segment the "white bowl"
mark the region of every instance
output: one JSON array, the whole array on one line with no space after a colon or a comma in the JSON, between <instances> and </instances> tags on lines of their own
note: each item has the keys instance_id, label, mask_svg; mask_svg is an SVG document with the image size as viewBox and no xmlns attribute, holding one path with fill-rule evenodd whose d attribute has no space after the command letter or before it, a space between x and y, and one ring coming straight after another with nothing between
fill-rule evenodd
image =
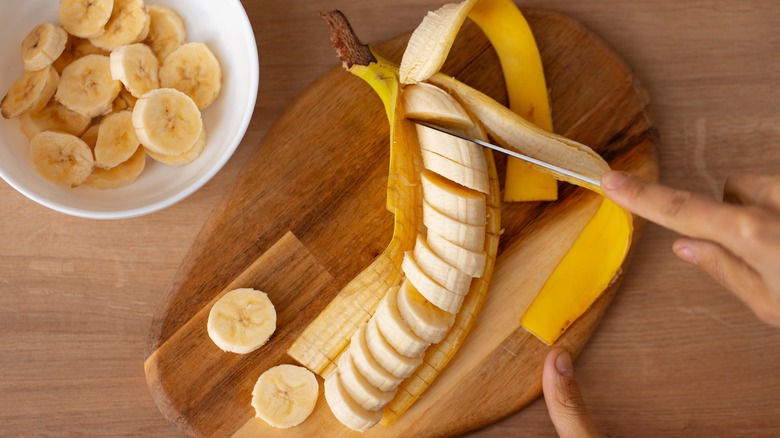
<instances>
[{"instance_id":1,"label":"white bowl","mask_svg":"<svg viewBox=\"0 0 780 438\"><path fill-rule=\"evenodd\" d=\"M172 7L184 18L188 33L188 41L203 42L212 49L221 62L223 73L223 87L217 101L202 112L208 138L203 155L193 163L180 167L171 167L147 158L146 168L137 181L127 187L111 190L99 190L84 186L73 189L57 187L43 178L33 169L29 152L29 142L21 132L18 120L6 120L0 117L0 176L10 185L33 201L62 213L91 219L117 219L141 216L163 209L185 198L201 187L223 167L239 144L245 133L254 109L258 89L259 67L256 42L250 22L239 0L148 0L147 5L158 4ZM52 0L0 1L0 4L0 85L0 96L5 95L9 87L23 72L20 51L21 41L33 27L43 22L58 23L58 1Z\"/></svg>"}]
</instances>

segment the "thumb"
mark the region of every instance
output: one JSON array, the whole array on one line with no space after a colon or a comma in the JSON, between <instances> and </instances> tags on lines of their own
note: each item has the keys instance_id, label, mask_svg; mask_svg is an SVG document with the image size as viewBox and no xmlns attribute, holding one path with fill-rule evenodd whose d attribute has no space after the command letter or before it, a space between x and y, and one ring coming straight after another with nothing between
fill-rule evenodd
<instances>
[{"instance_id":1,"label":"thumb","mask_svg":"<svg viewBox=\"0 0 780 438\"><path fill-rule=\"evenodd\" d=\"M552 422L559 436L563 438L576 437L598 437L598 432L588 414L574 375L571 357L563 348L554 348L548 354L544 365L543 378L543 389L545 400Z\"/></svg>"}]
</instances>

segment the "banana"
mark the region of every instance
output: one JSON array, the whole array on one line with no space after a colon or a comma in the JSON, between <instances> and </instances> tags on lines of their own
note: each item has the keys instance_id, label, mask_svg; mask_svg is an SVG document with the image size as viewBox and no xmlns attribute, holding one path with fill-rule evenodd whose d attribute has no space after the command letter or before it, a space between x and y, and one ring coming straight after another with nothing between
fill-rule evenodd
<instances>
[{"instance_id":1,"label":"banana","mask_svg":"<svg viewBox=\"0 0 780 438\"><path fill-rule=\"evenodd\" d=\"M344 388L353 400L364 409L371 411L375 411L379 410L385 405L391 401L395 394L396 390L388 391L382 391L372 385L358 370L349 352L345 351L340 357L338 361L338 372L339 378Z\"/></svg>"},{"instance_id":2,"label":"banana","mask_svg":"<svg viewBox=\"0 0 780 438\"><path fill-rule=\"evenodd\" d=\"M107 116L100 122L97 140L94 150L95 162L96 167L104 169L111 169L126 161L135 154L140 145L140 142L133 127L131 111L121 111Z\"/></svg>"},{"instance_id":3,"label":"banana","mask_svg":"<svg viewBox=\"0 0 780 438\"><path fill-rule=\"evenodd\" d=\"M421 149L433 152L471 169L486 174L487 170L482 147L473 143L421 125L416 125L418 136Z\"/></svg>"},{"instance_id":4,"label":"banana","mask_svg":"<svg viewBox=\"0 0 780 438\"><path fill-rule=\"evenodd\" d=\"M49 23L45 23L35 27L26 37L21 44L22 59L25 71L37 71L45 68L53 63L64 52L68 37L67 32L58 26Z\"/></svg>"},{"instance_id":5,"label":"banana","mask_svg":"<svg viewBox=\"0 0 780 438\"><path fill-rule=\"evenodd\" d=\"M112 104L111 112L114 113L124 110L132 110L137 102L137 98L135 97L123 87L122 88L119 94Z\"/></svg>"},{"instance_id":6,"label":"banana","mask_svg":"<svg viewBox=\"0 0 780 438\"><path fill-rule=\"evenodd\" d=\"M98 135L99 131L99 124L94 124L89 127L80 137L88 146L92 152L94 158L94 149L97 142Z\"/></svg>"},{"instance_id":7,"label":"banana","mask_svg":"<svg viewBox=\"0 0 780 438\"><path fill-rule=\"evenodd\" d=\"M441 235L448 240L472 251L479 251L484 247L485 235L485 226L467 224L453 219L430 206L427 201L423 201L423 222L430 232Z\"/></svg>"},{"instance_id":8,"label":"banana","mask_svg":"<svg viewBox=\"0 0 780 438\"><path fill-rule=\"evenodd\" d=\"M370 411L363 408L350 397L342 383L338 372L335 372L325 379L324 390L326 400L333 414L342 424L355 431L360 432L364 432L372 427L380 421L382 417L382 411Z\"/></svg>"},{"instance_id":9,"label":"banana","mask_svg":"<svg viewBox=\"0 0 780 438\"><path fill-rule=\"evenodd\" d=\"M429 171L424 171L421 177L424 198L431 206L452 218L465 223L475 225L484 225L486 221L485 195L456 184L449 180Z\"/></svg>"},{"instance_id":10,"label":"banana","mask_svg":"<svg viewBox=\"0 0 780 438\"><path fill-rule=\"evenodd\" d=\"M275 428L288 428L298 425L308 418L315 408L319 393L319 385L313 373L303 367L287 364L281 364L266 370L258 379L253 389L251 405L255 408L256 416Z\"/></svg>"},{"instance_id":11,"label":"banana","mask_svg":"<svg viewBox=\"0 0 780 438\"><path fill-rule=\"evenodd\" d=\"M201 110L212 104L217 98L220 93L222 84L222 73L219 61L210 49L204 43L187 43L177 48L166 57L160 69L160 82L162 87L178 89L191 97Z\"/></svg>"},{"instance_id":12,"label":"banana","mask_svg":"<svg viewBox=\"0 0 780 438\"><path fill-rule=\"evenodd\" d=\"M110 111L113 102L121 90L121 83L111 78L109 57L95 54L85 56L68 65L64 70L55 95L56 99L71 110L89 117L96 117Z\"/></svg>"},{"instance_id":13,"label":"banana","mask_svg":"<svg viewBox=\"0 0 780 438\"><path fill-rule=\"evenodd\" d=\"M91 175L86 179L85 184L96 189L114 189L123 187L132 183L138 178L145 168L146 154L143 148L138 148L134 154L129 159L110 169L104 169L96 167Z\"/></svg>"},{"instance_id":14,"label":"banana","mask_svg":"<svg viewBox=\"0 0 780 438\"><path fill-rule=\"evenodd\" d=\"M153 152L151 150L147 150L148 155L158 162L173 166L182 166L193 162L200 157L207 143L207 137L205 127L201 130L201 134L195 144L188 150L182 154L176 156L164 155Z\"/></svg>"},{"instance_id":15,"label":"banana","mask_svg":"<svg viewBox=\"0 0 780 438\"><path fill-rule=\"evenodd\" d=\"M406 118L435 122L456 129L470 129L474 127L474 123L464 109L459 105L443 90L435 86L423 82L405 87L402 94Z\"/></svg>"},{"instance_id":16,"label":"banana","mask_svg":"<svg viewBox=\"0 0 780 438\"><path fill-rule=\"evenodd\" d=\"M19 118L21 129L28 139L32 139L37 134L44 131L55 131L67 133L77 136L81 136L89 127L91 122L90 118L74 112L52 98L47 105L39 111L26 113Z\"/></svg>"},{"instance_id":17,"label":"banana","mask_svg":"<svg viewBox=\"0 0 780 438\"><path fill-rule=\"evenodd\" d=\"M402 285L397 295L397 305L400 313L404 320L415 334L422 339L432 344L439 343L446 335L455 322L455 315L444 311L434 305L426 299L411 284L407 279Z\"/></svg>"},{"instance_id":18,"label":"banana","mask_svg":"<svg viewBox=\"0 0 780 438\"><path fill-rule=\"evenodd\" d=\"M421 152L425 168L446 178L458 184L485 194L489 193L488 174L463 165L443 156L431 151L423 149Z\"/></svg>"},{"instance_id":19,"label":"banana","mask_svg":"<svg viewBox=\"0 0 780 438\"><path fill-rule=\"evenodd\" d=\"M63 70L74 61L88 55L93 54L108 56L110 53L96 47L88 40L79 38L72 35L68 35L68 40L64 50L60 56L54 61L53 65L59 74L62 74Z\"/></svg>"},{"instance_id":20,"label":"banana","mask_svg":"<svg viewBox=\"0 0 780 438\"><path fill-rule=\"evenodd\" d=\"M172 9L164 6L154 5L148 7L147 11L150 17L150 30L145 42L149 45L161 64L169 54L184 44L187 38L187 32L185 24L182 18Z\"/></svg>"},{"instance_id":21,"label":"banana","mask_svg":"<svg viewBox=\"0 0 780 438\"><path fill-rule=\"evenodd\" d=\"M445 261L432 250L422 236L418 235L416 243L413 252L415 261L428 276L446 289L459 295L464 295L468 292L471 282L471 277L467 274L457 269Z\"/></svg>"},{"instance_id":22,"label":"banana","mask_svg":"<svg viewBox=\"0 0 780 438\"><path fill-rule=\"evenodd\" d=\"M144 7L143 0L114 0L114 6L110 17L105 25L105 32L98 36L89 38L95 46L104 50L110 51L119 47L141 41L145 38L144 32L148 32L148 27L149 16Z\"/></svg>"},{"instance_id":23,"label":"banana","mask_svg":"<svg viewBox=\"0 0 780 438\"><path fill-rule=\"evenodd\" d=\"M413 357L408 357L397 352L381 333L378 327L376 318L371 318L366 326L366 332L365 336L369 351L374 358L384 369L397 378L404 379L410 376L419 366L423 360L423 356Z\"/></svg>"},{"instance_id":24,"label":"banana","mask_svg":"<svg viewBox=\"0 0 780 438\"><path fill-rule=\"evenodd\" d=\"M138 100L133 110L132 122L137 135L144 147L155 153L165 155L181 155L190 149L198 139L203 127L200 111L192 99L178 90L166 88L150 91Z\"/></svg>"},{"instance_id":25,"label":"banana","mask_svg":"<svg viewBox=\"0 0 780 438\"><path fill-rule=\"evenodd\" d=\"M460 271L472 277L477 278L482 277L484 271L487 255L485 251L478 252L469 250L460 246L433 232L427 233L427 242L430 248L443 260Z\"/></svg>"},{"instance_id":26,"label":"banana","mask_svg":"<svg viewBox=\"0 0 780 438\"><path fill-rule=\"evenodd\" d=\"M38 111L44 108L54 94L57 89L60 78L56 71L53 67L50 66L39 71L33 72L26 72L18 79L13 83L8 92L0 103L0 112L5 119L18 117L26 113Z\"/></svg>"},{"instance_id":27,"label":"banana","mask_svg":"<svg viewBox=\"0 0 780 438\"><path fill-rule=\"evenodd\" d=\"M82 38L92 38L101 35L105 32L105 27L111 17L114 6L114 0L61 0L59 8L59 15L63 28L70 34Z\"/></svg>"},{"instance_id":28,"label":"banana","mask_svg":"<svg viewBox=\"0 0 780 438\"><path fill-rule=\"evenodd\" d=\"M366 339L366 326L362 325L353 335L348 350L354 363L361 375L365 377L370 384L381 391L394 391L403 380L386 371L375 359L369 349Z\"/></svg>"},{"instance_id":29,"label":"banana","mask_svg":"<svg viewBox=\"0 0 780 438\"><path fill-rule=\"evenodd\" d=\"M38 173L48 180L56 184L71 187L79 186L87 179L92 172L94 167L92 152L84 141L74 135L50 131L45 131L37 135L31 140L30 149L32 161Z\"/></svg>"},{"instance_id":30,"label":"banana","mask_svg":"<svg viewBox=\"0 0 780 438\"><path fill-rule=\"evenodd\" d=\"M373 317L376 321L377 326L380 332L387 342L400 354L407 357L417 357L422 355L430 343L418 337L406 322L399 312L397 302L398 291L399 287L392 287L380 302Z\"/></svg>"},{"instance_id":31,"label":"banana","mask_svg":"<svg viewBox=\"0 0 780 438\"><path fill-rule=\"evenodd\" d=\"M160 87L159 75L159 62L157 58L150 48L144 44L138 43L119 47L113 50L110 55L110 69L112 78L121 82L129 93L135 98L139 98L149 91L156 89Z\"/></svg>"},{"instance_id":32,"label":"banana","mask_svg":"<svg viewBox=\"0 0 780 438\"><path fill-rule=\"evenodd\" d=\"M208 335L219 348L225 351L241 354L246 354L254 351L266 343L276 328L276 312L272 303L265 293L257 290L246 288L231 290L224 295L214 304L209 313L207 328Z\"/></svg>"},{"instance_id":33,"label":"banana","mask_svg":"<svg viewBox=\"0 0 780 438\"><path fill-rule=\"evenodd\" d=\"M456 314L460 308L464 300L465 296L451 292L436 282L427 275L417 263L414 259L413 253L409 250L405 255L402 265L402 269L407 279L422 296L437 307L451 314Z\"/></svg>"}]
</instances>

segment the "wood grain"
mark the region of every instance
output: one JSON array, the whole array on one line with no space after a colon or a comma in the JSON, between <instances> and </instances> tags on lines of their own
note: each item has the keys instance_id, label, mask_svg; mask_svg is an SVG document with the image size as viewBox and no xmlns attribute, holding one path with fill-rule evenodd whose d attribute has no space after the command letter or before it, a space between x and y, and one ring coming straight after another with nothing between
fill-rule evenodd
<instances>
[{"instance_id":1,"label":"wood grain","mask_svg":"<svg viewBox=\"0 0 780 438\"><path fill-rule=\"evenodd\" d=\"M336 293L376 257L376 245L386 245L392 234L392 216L383 208L389 159L388 126L382 105L367 85L338 67L307 87L276 122L250 160L235 187L212 214L190 250L151 326L145 365L152 396L176 429L190 436L269 436L286 434L254 418L248 396L258 375L272 366L292 361L285 353L305 324L315 318ZM540 395L541 367L548 348L519 326L520 317L599 204L600 197L568 186L556 203L533 203L521 209L505 206L501 214L503 233L493 282L476 324L452 362L411 409L389 428L374 427L367 436L450 435L480 428L514 412ZM557 129L575 139L587 142L616 167L656 180L655 133L645 113L648 96L622 61L601 40L574 21L556 13L525 10L538 42L551 92ZM225 292L236 287L254 287L268 292L280 313L276 335L261 349L244 357L220 352L209 340L204 327L211 305ZM505 102L506 93L496 55L477 26L467 23L442 70ZM575 354L583 347L618 288L616 283L558 342ZM292 432L302 435L353 435L334 418L322 397L311 417ZM377 46L378 52L398 62L408 39L409 33ZM287 264L299 265L301 272L279 269ZM637 244L642 224L638 221L633 245Z\"/></svg>"},{"instance_id":2,"label":"wood grain","mask_svg":"<svg viewBox=\"0 0 780 438\"><path fill-rule=\"evenodd\" d=\"M338 0L331 2L253 0L244 2L258 41L261 64L260 90L255 114L245 139L227 166L200 191L174 206L147 217L104 223L69 217L44 209L0 182L0 370L0 436L177 436L150 397L142 366L148 327L165 291L206 218L232 186L272 123L305 87L337 64L317 11L338 7L347 12L365 41L383 41L415 27L426 12L445 3L441 0L356 1ZM599 328L574 364L588 407L602 433L612 436L776 436L780 425L780 377L775 370L780 358L780 331L761 324L738 300L696 269L680 262L669 250L675 234L649 224L632 262L631 270ZM780 11L771 0L697 0L682 2L595 0L522 0L521 5L549 8L572 16L600 35L626 59L653 98L651 110L662 141L659 153L664 183L719 196L725 176L736 171L776 172L780 165L780 99L777 25ZM542 399L474 436L554 436Z\"/></svg>"}]
</instances>

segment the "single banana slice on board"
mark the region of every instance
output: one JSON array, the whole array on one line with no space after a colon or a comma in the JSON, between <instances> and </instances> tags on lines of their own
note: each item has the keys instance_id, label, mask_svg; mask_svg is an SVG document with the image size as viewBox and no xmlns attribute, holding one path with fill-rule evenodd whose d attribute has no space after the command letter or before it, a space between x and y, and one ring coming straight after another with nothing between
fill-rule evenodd
<instances>
[{"instance_id":1,"label":"single banana slice on board","mask_svg":"<svg viewBox=\"0 0 780 438\"><path fill-rule=\"evenodd\" d=\"M366 326L366 340L370 353L379 364L387 371L396 377L402 379L409 377L417 368L422 362L423 356L412 358L403 355L396 351L393 347L384 337L378 328L376 318L371 318Z\"/></svg>"},{"instance_id":2,"label":"single banana slice on board","mask_svg":"<svg viewBox=\"0 0 780 438\"><path fill-rule=\"evenodd\" d=\"M450 241L438 234L429 231L426 239L428 244L433 251L446 262L460 271L465 273L475 278L480 278L483 274L486 262L487 256L485 251L478 252L469 250L457 244Z\"/></svg>"},{"instance_id":3,"label":"single banana slice on board","mask_svg":"<svg viewBox=\"0 0 780 438\"><path fill-rule=\"evenodd\" d=\"M121 82L129 93L136 98L139 98L149 91L160 88L159 73L159 61L148 45L137 43L116 48L111 52L110 59L110 67L112 78Z\"/></svg>"},{"instance_id":4,"label":"single banana slice on board","mask_svg":"<svg viewBox=\"0 0 780 438\"><path fill-rule=\"evenodd\" d=\"M200 136L203 126L200 112L196 104L185 94L177 90L168 88L163 88L151 91L138 100L134 108L132 121L138 137L145 148L157 154L177 156L182 154L191 149Z\"/></svg>"},{"instance_id":5,"label":"single banana slice on board","mask_svg":"<svg viewBox=\"0 0 780 438\"><path fill-rule=\"evenodd\" d=\"M412 252L408 251L405 255L402 264L402 269L408 280L420 294L437 307L449 313L456 314L462 305L465 295L460 295L452 292L437 283L426 274L415 261Z\"/></svg>"},{"instance_id":6,"label":"single banana slice on board","mask_svg":"<svg viewBox=\"0 0 780 438\"><path fill-rule=\"evenodd\" d=\"M397 303L398 287L392 287L383 298L380 302L373 317L375 319L380 332L387 342L399 353L407 357L417 357L423 354L430 343L418 337L406 322L399 311Z\"/></svg>"},{"instance_id":7,"label":"single banana slice on board","mask_svg":"<svg viewBox=\"0 0 780 438\"><path fill-rule=\"evenodd\" d=\"M425 168L450 180L461 185L485 194L489 193L488 174L466 166L429 150L422 149L421 152Z\"/></svg>"},{"instance_id":8,"label":"single banana slice on board","mask_svg":"<svg viewBox=\"0 0 780 438\"><path fill-rule=\"evenodd\" d=\"M484 225L486 221L485 197L483 194L459 185L431 171L424 171L421 176L424 198L431 206L450 217L462 222L474 225Z\"/></svg>"},{"instance_id":9,"label":"single banana slice on board","mask_svg":"<svg viewBox=\"0 0 780 438\"><path fill-rule=\"evenodd\" d=\"M126 161L135 154L140 145L140 142L133 127L131 111L122 111L106 116L100 123L98 136L94 152L96 166L103 169L111 169Z\"/></svg>"},{"instance_id":10,"label":"single banana slice on board","mask_svg":"<svg viewBox=\"0 0 780 438\"><path fill-rule=\"evenodd\" d=\"M87 55L75 61L64 69L55 97L60 102L71 110L89 117L96 117L111 110L113 101L118 95L121 89L121 83L111 78L109 57L100 55Z\"/></svg>"},{"instance_id":11,"label":"single banana slice on board","mask_svg":"<svg viewBox=\"0 0 780 438\"><path fill-rule=\"evenodd\" d=\"M129 159L110 169L103 169L96 167L91 175L86 179L85 184L91 187L102 190L109 189L115 189L127 186L135 181L145 169L146 153L143 148L138 148L134 154Z\"/></svg>"},{"instance_id":12,"label":"single banana slice on board","mask_svg":"<svg viewBox=\"0 0 780 438\"><path fill-rule=\"evenodd\" d=\"M375 387L360 373L347 350L340 357L338 361L338 374L344 388L351 398L364 409L371 411L379 410L392 400L395 394L395 390L389 391L382 391Z\"/></svg>"},{"instance_id":13,"label":"single banana slice on board","mask_svg":"<svg viewBox=\"0 0 780 438\"><path fill-rule=\"evenodd\" d=\"M208 335L219 348L225 351L241 354L250 353L265 344L276 329L276 310L268 297L264 292L247 288L241 288L226 293L215 303L209 313L207 325Z\"/></svg>"},{"instance_id":14,"label":"single banana slice on board","mask_svg":"<svg viewBox=\"0 0 780 438\"><path fill-rule=\"evenodd\" d=\"M380 421L383 415L382 411L370 411L363 408L350 397L340 380L338 372L334 372L326 379L324 385L325 391L325 397L331 411L338 420L347 427L358 432L364 432L369 429Z\"/></svg>"},{"instance_id":15,"label":"single banana slice on board","mask_svg":"<svg viewBox=\"0 0 780 438\"><path fill-rule=\"evenodd\" d=\"M428 276L446 289L459 295L465 295L467 294L471 284L472 277L456 268L445 261L434 252L429 246L422 235L418 235L417 239L413 252L415 260L420 267Z\"/></svg>"},{"instance_id":16,"label":"single banana slice on board","mask_svg":"<svg viewBox=\"0 0 780 438\"><path fill-rule=\"evenodd\" d=\"M53 183L69 187L75 187L81 185L89 176L92 172L94 167L92 152L85 142L79 138L70 134L49 131L45 131L37 135L31 140L30 149L33 164L40 175Z\"/></svg>"},{"instance_id":17,"label":"single banana slice on board","mask_svg":"<svg viewBox=\"0 0 780 438\"><path fill-rule=\"evenodd\" d=\"M382 391L392 391L396 389L402 380L384 369L375 359L369 349L366 339L366 326L362 325L353 335L348 350L356 367L362 376L366 378L371 385Z\"/></svg>"},{"instance_id":18,"label":"single banana slice on board","mask_svg":"<svg viewBox=\"0 0 780 438\"><path fill-rule=\"evenodd\" d=\"M82 38L92 38L101 35L105 32L105 27L111 17L114 6L114 0L61 0L59 10L59 15L63 28L70 34Z\"/></svg>"},{"instance_id":19,"label":"single banana slice on board","mask_svg":"<svg viewBox=\"0 0 780 438\"><path fill-rule=\"evenodd\" d=\"M22 132L30 139L39 133L45 131L55 131L67 133L77 136L81 136L87 129L90 126L91 118L72 111L52 98L47 105L39 111L27 113L21 116L19 120Z\"/></svg>"},{"instance_id":20,"label":"single banana slice on board","mask_svg":"<svg viewBox=\"0 0 780 438\"><path fill-rule=\"evenodd\" d=\"M207 137L205 127L201 130L201 134L195 144L187 151L180 155L174 156L159 154L147 149L148 155L158 162L173 166L181 166L192 163L201 156L207 143Z\"/></svg>"},{"instance_id":21,"label":"single banana slice on board","mask_svg":"<svg viewBox=\"0 0 780 438\"><path fill-rule=\"evenodd\" d=\"M404 88L402 96L406 118L416 119L434 122L438 124L456 129L468 130L474 127L474 123L462 107L455 102L447 92L435 86L422 82L415 85L410 85Z\"/></svg>"},{"instance_id":22,"label":"single banana slice on board","mask_svg":"<svg viewBox=\"0 0 780 438\"><path fill-rule=\"evenodd\" d=\"M455 319L455 315L442 310L431 303L416 290L408 280L402 284L397 296L397 306L404 320L418 337L432 344L437 344L443 339L454 323Z\"/></svg>"},{"instance_id":23,"label":"single banana slice on board","mask_svg":"<svg viewBox=\"0 0 780 438\"><path fill-rule=\"evenodd\" d=\"M313 411L317 401L319 390L319 385L313 373L303 367L288 364L284 364L270 368L259 377L253 389L251 403L255 410L257 416L273 427L282 428L290 428L303 422Z\"/></svg>"},{"instance_id":24,"label":"single banana slice on board","mask_svg":"<svg viewBox=\"0 0 780 438\"><path fill-rule=\"evenodd\" d=\"M26 71L37 71L45 68L53 63L64 52L68 37L67 32L58 26L50 23L45 23L34 27L21 44L21 48L23 64Z\"/></svg>"},{"instance_id":25,"label":"single banana slice on board","mask_svg":"<svg viewBox=\"0 0 780 438\"><path fill-rule=\"evenodd\" d=\"M90 38L90 41L97 47L109 51L119 47L141 41L145 37L144 32L148 32L148 24L149 16L145 9L143 0L114 0L114 5L111 16L105 26L105 32L99 36Z\"/></svg>"},{"instance_id":26,"label":"single banana slice on board","mask_svg":"<svg viewBox=\"0 0 780 438\"><path fill-rule=\"evenodd\" d=\"M222 82L222 73L220 64L213 52L204 43L189 43L181 46L169 54L165 59L160 69L160 83L163 88L174 88L186 94L192 98L201 110L211 105L217 98L221 90Z\"/></svg>"},{"instance_id":27,"label":"single banana slice on board","mask_svg":"<svg viewBox=\"0 0 780 438\"><path fill-rule=\"evenodd\" d=\"M18 117L26 113L38 111L44 108L56 91L60 78L55 69L51 66L39 71L33 72L26 72L18 79L14 82L5 96L0 103L0 112L4 118L8 119Z\"/></svg>"},{"instance_id":28,"label":"single banana slice on board","mask_svg":"<svg viewBox=\"0 0 780 438\"><path fill-rule=\"evenodd\" d=\"M153 5L146 8L150 18L150 30L145 42L153 50L161 65L169 54L184 44L187 38L187 32L185 24L182 18L172 9L165 6Z\"/></svg>"},{"instance_id":29,"label":"single banana slice on board","mask_svg":"<svg viewBox=\"0 0 780 438\"><path fill-rule=\"evenodd\" d=\"M471 251L479 251L484 247L485 235L485 225L473 225L458 221L446 215L432 207L427 201L423 201L423 222L430 232L438 234L455 243Z\"/></svg>"}]
</instances>

